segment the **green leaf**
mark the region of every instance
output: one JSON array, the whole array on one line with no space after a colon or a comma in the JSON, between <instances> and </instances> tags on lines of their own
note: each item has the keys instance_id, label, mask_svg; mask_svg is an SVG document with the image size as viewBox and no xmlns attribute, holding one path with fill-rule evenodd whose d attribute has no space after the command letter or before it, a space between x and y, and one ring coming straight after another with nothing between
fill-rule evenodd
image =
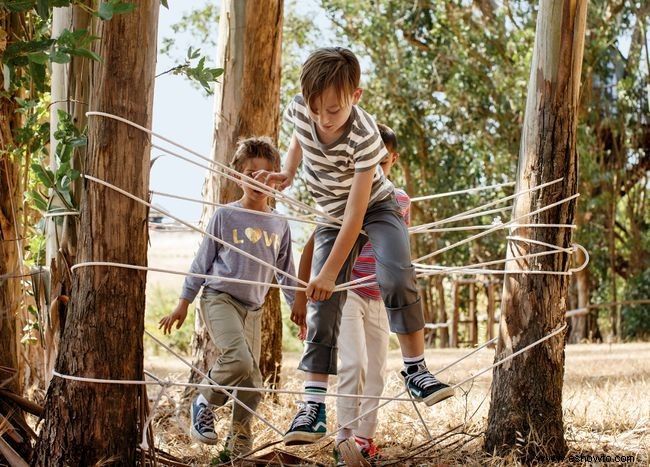
<instances>
[{"instance_id":1,"label":"green leaf","mask_svg":"<svg viewBox=\"0 0 650 467\"><path fill-rule=\"evenodd\" d=\"M41 193L35 189L30 191L29 192L28 194L31 199L38 210L43 211L47 209L48 205L47 200L43 197Z\"/></svg>"},{"instance_id":2,"label":"green leaf","mask_svg":"<svg viewBox=\"0 0 650 467\"><path fill-rule=\"evenodd\" d=\"M43 20L47 20L49 17L49 4L48 0L37 0L36 3L36 10L38 14Z\"/></svg>"},{"instance_id":3,"label":"green leaf","mask_svg":"<svg viewBox=\"0 0 650 467\"><path fill-rule=\"evenodd\" d=\"M56 50L51 53L49 57L52 62L62 64L69 63L71 59L70 54L59 50Z\"/></svg>"},{"instance_id":4,"label":"green leaf","mask_svg":"<svg viewBox=\"0 0 650 467\"><path fill-rule=\"evenodd\" d=\"M10 11L14 12L18 12L30 10L34 5L34 0L4 0L0 2L0 8L5 8Z\"/></svg>"},{"instance_id":5,"label":"green leaf","mask_svg":"<svg viewBox=\"0 0 650 467\"><path fill-rule=\"evenodd\" d=\"M46 66L38 63L30 62L29 67L30 73L36 89L43 92L45 91L46 73Z\"/></svg>"},{"instance_id":6,"label":"green leaf","mask_svg":"<svg viewBox=\"0 0 650 467\"><path fill-rule=\"evenodd\" d=\"M79 49L73 49L69 50L70 54L87 58L100 62L104 61L100 58L102 57L100 56L94 52L88 49L82 48L77 48Z\"/></svg>"},{"instance_id":7,"label":"green leaf","mask_svg":"<svg viewBox=\"0 0 650 467\"><path fill-rule=\"evenodd\" d=\"M136 9L136 5L132 3L113 3L113 14L123 14L128 13L135 10Z\"/></svg>"},{"instance_id":8,"label":"green leaf","mask_svg":"<svg viewBox=\"0 0 650 467\"><path fill-rule=\"evenodd\" d=\"M49 59L48 55L46 53L40 52L38 53L32 53L28 54L28 59L32 62L44 65L48 63Z\"/></svg>"},{"instance_id":9,"label":"green leaf","mask_svg":"<svg viewBox=\"0 0 650 467\"><path fill-rule=\"evenodd\" d=\"M102 2L99 8L97 13L100 18L105 21L109 20L113 17L114 11L112 3Z\"/></svg>"},{"instance_id":10,"label":"green leaf","mask_svg":"<svg viewBox=\"0 0 650 467\"><path fill-rule=\"evenodd\" d=\"M169 9L168 2L167 0L161 0L161 5L166 8Z\"/></svg>"},{"instance_id":11,"label":"green leaf","mask_svg":"<svg viewBox=\"0 0 650 467\"><path fill-rule=\"evenodd\" d=\"M37 177L46 188L53 188L55 179L54 174L50 169L44 168L41 164L35 163L31 165L31 167Z\"/></svg>"}]
</instances>

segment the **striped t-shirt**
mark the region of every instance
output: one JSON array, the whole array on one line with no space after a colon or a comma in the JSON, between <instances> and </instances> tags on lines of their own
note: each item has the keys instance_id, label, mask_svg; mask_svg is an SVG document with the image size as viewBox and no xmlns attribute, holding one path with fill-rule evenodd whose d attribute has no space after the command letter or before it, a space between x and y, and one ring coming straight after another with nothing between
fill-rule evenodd
<instances>
[{"instance_id":1,"label":"striped t-shirt","mask_svg":"<svg viewBox=\"0 0 650 467\"><path fill-rule=\"evenodd\" d=\"M372 249L372 245L368 242L363 247L353 267L350 279L354 280L376 274L376 266L375 257ZM395 193L398 205L407 225L410 225L410 199L405 191L396 188ZM374 300L381 300L380 290L378 286L375 282L374 284L360 288L350 290L362 297Z\"/></svg>"},{"instance_id":2,"label":"striped t-shirt","mask_svg":"<svg viewBox=\"0 0 650 467\"><path fill-rule=\"evenodd\" d=\"M358 106L353 106L347 128L337 140L330 144L323 144L318 140L315 124L310 118L302 95L297 95L285 111L285 119L292 124L303 153L305 180L309 191L317 204L327 213L338 218L343 217L354 174L368 170L375 170L368 207L386 198L394 189L392 184L384 175L378 163L388 154L381 138L375 122L372 117Z\"/></svg>"}]
</instances>

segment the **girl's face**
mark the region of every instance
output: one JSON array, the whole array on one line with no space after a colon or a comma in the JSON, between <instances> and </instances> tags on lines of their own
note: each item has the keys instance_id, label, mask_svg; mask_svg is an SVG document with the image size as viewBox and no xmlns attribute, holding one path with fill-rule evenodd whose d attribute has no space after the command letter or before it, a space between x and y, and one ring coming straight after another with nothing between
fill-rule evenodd
<instances>
[{"instance_id":1,"label":"girl's face","mask_svg":"<svg viewBox=\"0 0 650 467\"><path fill-rule=\"evenodd\" d=\"M241 200L243 205L250 208L260 210L265 210L267 205L267 200L268 196L260 191L248 185L249 184L239 183L243 190L244 194ZM272 172L274 171L273 165L271 161L265 158L249 158L243 162L241 173L249 177L254 173L261 170ZM268 183L270 187L274 188L274 184ZM264 209L259 209L261 207Z\"/></svg>"}]
</instances>

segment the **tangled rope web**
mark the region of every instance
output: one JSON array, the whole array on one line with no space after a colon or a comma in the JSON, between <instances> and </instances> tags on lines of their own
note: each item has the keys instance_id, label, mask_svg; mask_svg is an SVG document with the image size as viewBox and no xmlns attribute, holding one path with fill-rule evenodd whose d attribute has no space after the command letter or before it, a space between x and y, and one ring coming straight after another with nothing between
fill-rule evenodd
<instances>
[{"instance_id":1,"label":"tangled rope web","mask_svg":"<svg viewBox=\"0 0 650 467\"><path fill-rule=\"evenodd\" d=\"M505 222L497 217L492 224L448 228L447 224L513 210L511 205L501 206L517 198L559 183L563 179L558 179L490 202L438 221L408 227L411 234L480 230L482 231L413 260L418 277L458 274L468 275L513 274L522 273L531 274L570 275L586 267L590 257L582 245L574 244L568 248L529 239L513 234L518 228L577 228L572 224L542 224L526 223L529 217L575 199L578 193ZM243 212L251 212L257 215L279 217L296 222L340 228L342 221L234 170L226 165L208 158L182 145L119 116L102 112L87 112L88 116L114 119L145 132L151 137L173 146L174 150L152 142L152 147L195 166L258 190L286 206L288 214L266 213L228 205L227 208ZM171 386L200 388L207 387L221 391L280 436L284 433L263 416L242 403L238 396L239 391L256 391L264 393L304 395L302 391L220 385L146 330L146 334L187 366L205 378L210 384L187 383L168 380L145 371L146 380L110 380L64 374L54 371L55 376L70 380L106 384L159 385L161 390L146 421L141 448L148 449L147 432L160 401ZM81 174L85 179L109 188L205 236L263 266L294 281L295 285L282 285L158 268L98 260L77 263L71 269L90 267L113 267L152 271L207 279L212 278L227 282L264 285L269 287L305 290L307 283L256 257L155 205L105 181L87 174ZM444 266L426 263L436 256L482 237L509 228L508 241L534 244L547 250L514 257L459 266ZM575 253L578 249L582 250L586 259L582 265L567 271L550 271L511 269L505 270L492 268L510 261L519 261L542 256ZM562 332L567 327L566 323L529 345L476 372L453 386L458 388L472 382L481 375L501 365ZM393 401L414 402L406 389L393 396L375 396L326 393L326 397L378 399L384 401L373 409L358 416L352 423ZM466 193L471 193L514 185L514 183L500 184L414 198L412 203ZM377 283L374 275L337 285L335 291L348 290ZM439 375L494 342L496 337L433 373ZM202 203L217 207L226 207L226 205L160 192L150 191L154 195ZM412 403L429 439L433 439L415 403ZM76 211L54 212L45 214L51 216L79 215ZM340 429L326 433L325 440L337 433Z\"/></svg>"}]
</instances>

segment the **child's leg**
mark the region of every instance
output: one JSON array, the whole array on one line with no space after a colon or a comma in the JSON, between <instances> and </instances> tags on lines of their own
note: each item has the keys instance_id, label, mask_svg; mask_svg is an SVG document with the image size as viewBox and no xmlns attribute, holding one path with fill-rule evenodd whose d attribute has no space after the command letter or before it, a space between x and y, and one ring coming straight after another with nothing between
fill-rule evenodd
<instances>
[{"instance_id":1,"label":"child's leg","mask_svg":"<svg viewBox=\"0 0 650 467\"><path fill-rule=\"evenodd\" d=\"M387 316L383 302L379 300L369 300L369 305L363 321L366 346L367 362L366 382L362 392L364 395L381 396L384 390L389 338L389 328ZM358 428L354 433L365 438L373 438L377 425L378 411L374 410L381 401L377 399L361 399L360 413L370 412L360 420Z\"/></svg>"},{"instance_id":2,"label":"child's leg","mask_svg":"<svg viewBox=\"0 0 650 467\"><path fill-rule=\"evenodd\" d=\"M209 291L205 291L203 296L201 314L212 340L221 353L208 375L212 380L222 385L252 387L261 387L261 379L258 366L246 339L245 330L245 323L250 314L262 312L249 312L237 301L227 294ZM222 391L204 387L201 392L210 403L216 405L222 405L229 399ZM254 411L261 398L261 392L239 391L238 398ZM248 412L235 403L235 410ZM211 383L205 378L204 384Z\"/></svg>"},{"instance_id":3,"label":"child's leg","mask_svg":"<svg viewBox=\"0 0 650 467\"><path fill-rule=\"evenodd\" d=\"M347 296L347 291L333 293L328 300L318 301L309 301L307 311L307 334L302 359L297 369L317 375L323 375L337 374L337 344L342 308ZM311 276L315 277L320 271L329 256L340 229L318 226L315 232ZM352 249L335 282L337 285L348 281L350 276L353 263L366 240L361 236Z\"/></svg>"},{"instance_id":4,"label":"child's leg","mask_svg":"<svg viewBox=\"0 0 650 467\"><path fill-rule=\"evenodd\" d=\"M376 260L377 279L387 312L391 330L397 334L400 343L405 365L403 372L408 388L417 400L424 400L429 406L453 395L453 389L437 380L427 369L424 359L424 319L415 279L415 271L411 262L408 230L400 213L395 199L392 197L373 206L366 215L363 227L369 237Z\"/></svg>"},{"instance_id":5,"label":"child's leg","mask_svg":"<svg viewBox=\"0 0 650 467\"><path fill-rule=\"evenodd\" d=\"M232 423L230 436L226 443L225 447L230 452L231 456L236 456L247 453L252 449L253 441L253 434L251 430L251 426L253 415L238 404L234 404L232 414ZM254 312L249 311L245 317L244 330L247 344L253 356L255 362L253 370L249 377L243 380L239 385L260 388L263 386L263 381L259 366L259 362L261 351L261 327L262 309ZM259 401L250 397L255 394L259 394L261 399L262 393L248 393L239 390L237 397L248 405L251 409L255 410Z\"/></svg>"},{"instance_id":6,"label":"child's leg","mask_svg":"<svg viewBox=\"0 0 650 467\"><path fill-rule=\"evenodd\" d=\"M305 340L303 356L297 369L305 371L305 390L310 393L305 399L306 403L298 412L284 438L285 444L302 444L314 442L322 437L326 430L325 407L323 394L327 388L328 374L337 374L337 344L341 315L341 310L346 298L346 292L334 292L329 300L310 302L307 309L307 336ZM312 265L312 278L320 271L331 251L339 231L332 228L319 226L315 232ZM340 284L349 280L351 269L360 249L366 240L360 237L351 251L350 255L340 271L335 283Z\"/></svg>"},{"instance_id":7,"label":"child's leg","mask_svg":"<svg viewBox=\"0 0 650 467\"><path fill-rule=\"evenodd\" d=\"M352 291L349 291L342 313L339 339L342 344L339 350L340 365L337 378L337 393L360 395L363 390L368 364L368 358L366 348L367 344L364 329L364 319L368 312L369 300L361 297ZM343 426L348 429L356 429L359 425L359 420L349 423L360 415L360 399L346 398L337 398L336 403L337 422L339 426ZM342 429L337 436L338 441L349 436L343 436Z\"/></svg>"}]
</instances>

